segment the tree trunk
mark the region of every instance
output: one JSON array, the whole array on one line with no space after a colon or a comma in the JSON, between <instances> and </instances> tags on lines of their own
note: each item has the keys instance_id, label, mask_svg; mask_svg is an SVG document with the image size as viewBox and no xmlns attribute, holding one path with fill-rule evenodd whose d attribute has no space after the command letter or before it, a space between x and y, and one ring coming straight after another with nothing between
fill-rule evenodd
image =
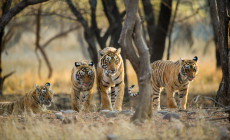
<instances>
[{"instance_id":1,"label":"tree trunk","mask_svg":"<svg viewBox=\"0 0 230 140\"><path fill-rule=\"evenodd\" d=\"M162 0L161 3L161 8L158 20L158 23L156 29L154 31L154 36L149 36L153 38L153 45L155 46L151 46L152 49L151 62L153 62L157 60L161 60L162 59L165 48L165 41L167 36L168 28L170 21L171 14L172 8L172 0Z\"/></svg>"},{"instance_id":2,"label":"tree trunk","mask_svg":"<svg viewBox=\"0 0 230 140\"><path fill-rule=\"evenodd\" d=\"M0 32L0 96L4 95L3 94L3 82L4 82L2 74L2 54L3 46L2 45L4 44L2 44L4 33L4 27Z\"/></svg>"},{"instance_id":3,"label":"tree trunk","mask_svg":"<svg viewBox=\"0 0 230 140\"><path fill-rule=\"evenodd\" d=\"M218 36L219 26L219 22L216 6L216 1L214 0L209 0L210 10L211 24L212 22L213 31L214 39L216 56L216 67L219 68L221 67L220 52L219 53L218 40Z\"/></svg>"},{"instance_id":4,"label":"tree trunk","mask_svg":"<svg viewBox=\"0 0 230 140\"><path fill-rule=\"evenodd\" d=\"M153 55L155 55L153 51L152 50L154 46L154 39L153 37L155 33L155 25L154 10L152 5L150 1L151 0L142 0L143 7L145 16L145 19L147 23L147 30L149 38L149 49L151 57ZM151 62L153 62L152 59Z\"/></svg>"},{"instance_id":5,"label":"tree trunk","mask_svg":"<svg viewBox=\"0 0 230 140\"><path fill-rule=\"evenodd\" d=\"M228 35L229 29L229 17L227 16L226 5L226 1L224 0L217 0L217 6L219 19L219 23L218 40L218 45L220 49L221 58L222 76L223 74L222 80L219 87L217 94L217 101L222 104L227 106L230 105L230 89L229 85L230 81L230 50L228 46L228 41L229 33Z\"/></svg>"},{"instance_id":6,"label":"tree trunk","mask_svg":"<svg viewBox=\"0 0 230 140\"><path fill-rule=\"evenodd\" d=\"M152 114L151 95L151 80L150 57L148 48L142 36L142 29L141 20L137 12L138 2L138 0L124 0L125 5L126 9L126 17L122 31L120 37L119 42L123 49L124 51L125 49L127 59L129 59L133 66L136 73L137 73L138 79L139 89L140 95L138 104L136 108L135 114L132 116L131 121L135 121L142 122L146 120L146 119L150 119ZM135 45L137 49L138 55L138 57L134 49L132 41Z\"/></svg>"}]
</instances>

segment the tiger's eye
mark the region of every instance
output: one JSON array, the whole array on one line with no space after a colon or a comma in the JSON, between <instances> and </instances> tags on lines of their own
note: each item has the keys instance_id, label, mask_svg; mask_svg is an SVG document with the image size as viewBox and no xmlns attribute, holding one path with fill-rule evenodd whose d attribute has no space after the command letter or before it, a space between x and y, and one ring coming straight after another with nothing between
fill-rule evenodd
<instances>
[{"instance_id":1,"label":"tiger's eye","mask_svg":"<svg viewBox=\"0 0 230 140\"><path fill-rule=\"evenodd\" d=\"M44 87L41 91L43 94L46 93L46 89Z\"/></svg>"},{"instance_id":2,"label":"tiger's eye","mask_svg":"<svg viewBox=\"0 0 230 140\"><path fill-rule=\"evenodd\" d=\"M86 72L80 71L80 75L83 76L85 73Z\"/></svg>"},{"instance_id":3,"label":"tiger's eye","mask_svg":"<svg viewBox=\"0 0 230 140\"><path fill-rule=\"evenodd\" d=\"M91 75L92 73L90 69L88 72L88 75Z\"/></svg>"},{"instance_id":4,"label":"tiger's eye","mask_svg":"<svg viewBox=\"0 0 230 140\"><path fill-rule=\"evenodd\" d=\"M185 69L190 69L190 65L186 64L185 67Z\"/></svg>"},{"instance_id":5,"label":"tiger's eye","mask_svg":"<svg viewBox=\"0 0 230 140\"><path fill-rule=\"evenodd\" d=\"M197 67L193 66L193 71L196 72L196 68Z\"/></svg>"}]
</instances>

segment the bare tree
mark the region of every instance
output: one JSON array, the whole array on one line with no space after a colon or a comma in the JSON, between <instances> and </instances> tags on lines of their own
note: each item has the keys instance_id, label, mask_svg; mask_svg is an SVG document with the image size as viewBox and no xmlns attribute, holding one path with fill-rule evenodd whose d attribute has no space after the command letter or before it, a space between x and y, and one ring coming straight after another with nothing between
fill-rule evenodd
<instances>
[{"instance_id":1,"label":"bare tree","mask_svg":"<svg viewBox=\"0 0 230 140\"><path fill-rule=\"evenodd\" d=\"M222 80L219 86L218 92L216 97L218 102L223 104L224 105L230 105L230 64L230 50L228 45L229 39L229 24L230 18L227 14L227 7L226 0L218 0L216 1L217 5L217 8L219 21L218 40L218 44L221 56L222 77ZM210 4L213 4L215 0L210 0ZM212 5L212 7L216 7L216 5Z\"/></svg>"},{"instance_id":2,"label":"bare tree","mask_svg":"<svg viewBox=\"0 0 230 140\"><path fill-rule=\"evenodd\" d=\"M171 59L170 58L171 43L171 36L173 29L173 28L175 21L178 9L180 1L181 0L177 0L176 7L175 8L174 15L173 16L169 27L168 38L169 41L168 42L167 56L167 60Z\"/></svg>"},{"instance_id":3,"label":"bare tree","mask_svg":"<svg viewBox=\"0 0 230 140\"><path fill-rule=\"evenodd\" d=\"M216 5L216 1L214 0L209 0L210 12L211 22L213 29L214 41L216 49L216 64L217 68L220 68L221 66L220 53L218 43L218 39L219 23L218 14Z\"/></svg>"},{"instance_id":4,"label":"bare tree","mask_svg":"<svg viewBox=\"0 0 230 140\"><path fill-rule=\"evenodd\" d=\"M13 6L12 5L12 0L6 0L2 5L1 9L2 11L2 15L0 19L0 95L3 95L2 91L3 87L3 82L4 84L5 79L12 75L15 72L10 72L10 73L4 76L2 76L2 57L1 55L4 50L6 45L6 41L4 40L5 36L5 32L4 30L6 26L14 16L15 16L28 6L48 1L49 0L23 0L21 1L17 4Z\"/></svg>"},{"instance_id":5,"label":"bare tree","mask_svg":"<svg viewBox=\"0 0 230 140\"><path fill-rule=\"evenodd\" d=\"M119 42L123 49L126 53L127 59L129 59L138 77L139 90L140 94L139 101L137 105L135 113L130 120L135 121L141 121L141 122L147 119L151 118L152 114L151 97L151 82L150 77L151 79L150 59L149 50L142 36L142 29L141 20L137 11L138 4L138 0L124 0L125 5L126 9L126 17L122 31L120 37ZM138 55L136 54L135 49L132 42L134 42L135 46L136 46Z\"/></svg>"},{"instance_id":6,"label":"bare tree","mask_svg":"<svg viewBox=\"0 0 230 140\"><path fill-rule=\"evenodd\" d=\"M151 59L151 62L162 59L165 48L165 41L167 36L168 28L170 22L172 7L172 0L161 0L160 8L160 12L158 18L156 26L155 23L154 10L150 1L151 0L142 0L143 8L144 6L145 20L147 21L147 25L149 40L150 41L149 46L151 56L150 61Z\"/></svg>"}]
</instances>

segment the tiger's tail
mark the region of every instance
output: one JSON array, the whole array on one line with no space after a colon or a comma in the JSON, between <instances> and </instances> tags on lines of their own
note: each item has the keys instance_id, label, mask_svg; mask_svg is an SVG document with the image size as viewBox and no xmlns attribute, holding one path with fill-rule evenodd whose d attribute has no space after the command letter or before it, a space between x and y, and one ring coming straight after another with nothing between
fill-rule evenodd
<instances>
[{"instance_id":1,"label":"tiger's tail","mask_svg":"<svg viewBox=\"0 0 230 140\"><path fill-rule=\"evenodd\" d=\"M139 92L133 93L131 92L132 88L136 85L132 85L131 87L130 85L128 92L130 96L135 97L139 95Z\"/></svg>"}]
</instances>

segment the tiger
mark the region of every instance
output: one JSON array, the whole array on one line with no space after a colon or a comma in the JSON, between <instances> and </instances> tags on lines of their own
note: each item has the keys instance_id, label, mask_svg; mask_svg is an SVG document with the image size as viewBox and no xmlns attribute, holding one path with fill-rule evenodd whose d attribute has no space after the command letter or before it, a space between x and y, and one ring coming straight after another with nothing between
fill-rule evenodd
<instances>
[{"instance_id":1,"label":"tiger","mask_svg":"<svg viewBox=\"0 0 230 140\"><path fill-rule=\"evenodd\" d=\"M85 112L89 112L90 108L91 101L93 92L93 87L95 79L95 70L93 62L79 61L80 62L75 62L75 64L73 68L72 69L71 77L72 85L72 91L71 95L72 107L75 111L79 112L82 110ZM80 93L85 92L82 94ZM82 106L83 103L83 108Z\"/></svg>"},{"instance_id":2,"label":"tiger","mask_svg":"<svg viewBox=\"0 0 230 140\"><path fill-rule=\"evenodd\" d=\"M0 102L0 115L7 115L16 114L14 115L21 114L27 112L27 113L33 115L31 114L46 113L52 113L48 110L46 110L46 107L50 107L53 97L53 93L51 89L51 85L50 83L46 83L45 85L38 86L35 84L34 86L36 87L32 91L25 94L24 96L17 100L12 102Z\"/></svg>"},{"instance_id":3,"label":"tiger","mask_svg":"<svg viewBox=\"0 0 230 140\"><path fill-rule=\"evenodd\" d=\"M121 53L121 48L115 49L117 48L111 47L107 47L99 51L99 61L97 67L97 75L98 89L101 95L101 109L108 110L112 110L121 111L122 109L122 105L124 94L124 85L125 87L124 80L124 67L123 60L120 53ZM109 88L111 92L109 94Z\"/></svg>"},{"instance_id":4,"label":"tiger","mask_svg":"<svg viewBox=\"0 0 230 140\"><path fill-rule=\"evenodd\" d=\"M161 60L156 61L151 64L152 73L151 74L152 92L153 90L152 96L153 108L159 110L161 110L160 105L160 92L163 87L165 88L167 96L168 103L168 107L171 108L177 108L177 105L175 101L174 96L175 91L179 91L180 104L179 109L186 110L186 108L188 93L189 83L194 80L198 72L198 58L196 55L192 60L188 59L183 59L185 60L179 59L179 60L175 62L168 60L165 61ZM134 86L133 84L129 89L128 91L130 96L134 96L134 97L139 95L139 92L135 93L132 93L131 90Z\"/></svg>"}]
</instances>

